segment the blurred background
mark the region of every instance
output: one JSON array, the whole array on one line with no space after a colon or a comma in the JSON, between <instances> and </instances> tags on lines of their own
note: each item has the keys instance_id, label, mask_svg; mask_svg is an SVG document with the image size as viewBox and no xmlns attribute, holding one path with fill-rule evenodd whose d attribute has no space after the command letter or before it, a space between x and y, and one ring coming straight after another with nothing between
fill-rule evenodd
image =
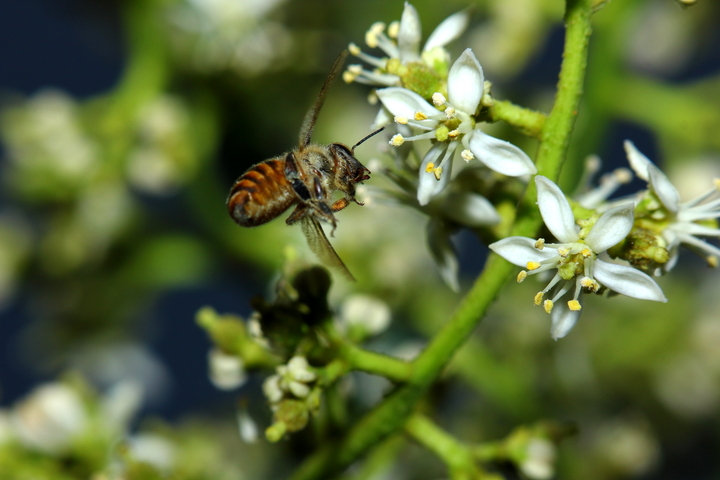
<instances>
[{"instance_id":1,"label":"blurred background","mask_svg":"<svg viewBox=\"0 0 720 480\"><path fill-rule=\"evenodd\" d=\"M360 45L370 24L400 19L403 2L308 0L30 0L0 3L0 406L0 442L7 438L18 409L37 398L37 387L64 379L85 393L85 404L119 397L126 406L121 429L154 432L155 450L170 471L178 457L162 451L194 452L197 478L222 478L207 468L209 457L231 478L272 478L287 473L312 447L306 438L275 445L241 443L235 416L241 397L262 429L270 417L260 390L263 374L253 374L241 389L223 393L207 377L209 341L193 319L201 306L249 317L253 295L268 295L284 261L297 256L311 260L300 231L279 220L257 229L241 229L227 216L225 197L235 179L253 164L293 148L304 113L313 102L333 60L350 41ZM429 398L439 423L466 442L502 439L518 425L544 420L573 421L580 432L560 445L558 471L561 478L716 478L720 473L720 333L718 273L686 251L679 267L660 282L670 302L662 306L624 298L590 300L579 325L559 343L549 339L549 319L531 304L537 284L510 285ZM720 171L720 4L702 0L689 9L672 0L610 1L596 16L585 95L562 184L572 192L587 154L601 155L604 173L626 164L621 142L628 138L667 172L687 200L706 190ZM447 319L460 297L443 285L424 240L426 220L417 211L369 199L366 206L343 210L333 244L359 281L352 285L339 280L330 293L334 309L351 293L369 294L388 304L393 312L391 328L368 345L375 350L410 356ZM562 52L562 3L552 0L415 1L425 37L449 14L471 7L471 27L448 48L454 55L471 46L498 98L547 112L551 106ZM338 81L332 88L314 134L314 141L353 144L368 133L377 108L367 103L368 87ZM374 478L421 479L445 476L442 465L409 443L402 443ZM481 270L487 250L471 231L459 231L452 239L460 254L463 292ZM347 386L358 414L380 399L388 384L357 374ZM357 157L371 168L384 162L385 137L379 136L358 149ZM487 132L518 144L532 157L537 144L504 125L488 125ZM57 457L59 450L28 441L15 447ZM7 461L11 447L1 447L0 468L22 468ZM55 471L34 478L68 478ZM368 185L388 185L379 174ZM643 188L638 181L621 194ZM133 386L119 396L117 385Z\"/></svg>"}]
</instances>

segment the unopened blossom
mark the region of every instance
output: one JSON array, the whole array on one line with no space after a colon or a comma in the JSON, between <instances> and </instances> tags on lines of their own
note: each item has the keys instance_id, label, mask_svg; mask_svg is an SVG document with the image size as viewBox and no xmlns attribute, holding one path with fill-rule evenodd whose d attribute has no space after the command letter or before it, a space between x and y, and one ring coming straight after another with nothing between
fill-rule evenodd
<instances>
[{"instance_id":1,"label":"unopened blossom","mask_svg":"<svg viewBox=\"0 0 720 480\"><path fill-rule=\"evenodd\" d=\"M394 116L396 123L408 126L422 133L407 137L397 133L392 139L390 144L397 147L407 141L432 140L434 144L424 157L420 169L417 197L420 205L425 205L446 187L450 180L453 160L456 151L461 151L461 157L468 162L475 159L498 173L510 176L522 176L536 173L536 168L528 156L516 146L483 133L477 126L474 117L484 93L484 77L482 69L471 49L466 49L451 67L448 77L447 98L438 92L433 95L432 105L416 93L405 88L393 87L378 90L377 94L386 109Z\"/></svg>"},{"instance_id":2,"label":"unopened blossom","mask_svg":"<svg viewBox=\"0 0 720 480\"><path fill-rule=\"evenodd\" d=\"M383 86L402 86L415 90L425 96L425 87L433 84L440 85L444 82L441 70L446 69L449 62L447 53L443 47L460 36L468 25L468 16L466 11L459 12L445 19L432 33L420 51L421 34L420 19L417 10L406 1L400 22L393 22L388 26L381 22L374 23L365 35L366 44L371 48L380 48L386 57L378 57L365 53L356 44L350 43L349 52L374 68L369 70L360 65L350 65L343 75L345 82L356 81L360 83ZM431 95L437 88L428 90L426 95Z\"/></svg>"},{"instance_id":3,"label":"unopened blossom","mask_svg":"<svg viewBox=\"0 0 720 480\"><path fill-rule=\"evenodd\" d=\"M609 262L600 258L601 254L624 239L632 229L634 204L630 203L613 208L604 213L591 225L586 221L583 229L577 224L571 208L565 196L558 186L544 176L535 176L539 209L547 228L557 239L559 243L546 243L543 238L509 237L489 245L492 250L512 263L527 268L516 277L519 283L529 275L547 271L555 274L544 289L536 294L534 301L536 305L542 305L547 313L552 314L551 335L556 339L564 337L579 319L582 308L581 292L598 293L603 287L634 298L666 302L663 292L651 277L632 267ZM573 297L565 303L555 305L560 298L570 293ZM550 293L550 298L544 298Z\"/></svg>"},{"instance_id":4,"label":"unopened blossom","mask_svg":"<svg viewBox=\"0 0 720 480\"><path fill-rule=\"evenodd\" d=\"M706 242L698 237L720 237L717 220L720 216L720 179L714 179L714 185L706 192L687 202L680 202L678 191L663 172L634 146L632 142L626 141L624 145L630 165L638 177L648 182L649 191L639 200L638 209L642 215L638 220L644 228L658 231L667 243L665 247L669 252L669 260L661 267L664 272L670 271L677 262L679 245L684 245L703 255L710 266L717 266L720 255L720 248Z\"/></svg>"},{"instance_id":5,"label":"unopened blossom","mask_svg":"<svg viewBox=\"0 0 720 480\"><path fill-rule=\"evenodd\" d=\"M315 381L317 377L315 373L311 370L306 358L301 356L295 356L285 365L278 366L276 369L276 374L267 378L263 385L263 391L271 404L276 404L288 393L298 398L302 398L307 397L310 392L310 388L309 384Z\"/></svg>"},{"instance_id":6,"label":"unopened blossom","mask_svg":"<svg viewBox=\"0 0 720 480\"><path fill-rule=\"evenodd\" d=\"M221 390L233 390L243 385L247 380L247 373L245 369L243 360L237 355L228 354L217 348L212 348L208 354L209 376L211 381L215 387Z\"/></svg>"}]
</instances>

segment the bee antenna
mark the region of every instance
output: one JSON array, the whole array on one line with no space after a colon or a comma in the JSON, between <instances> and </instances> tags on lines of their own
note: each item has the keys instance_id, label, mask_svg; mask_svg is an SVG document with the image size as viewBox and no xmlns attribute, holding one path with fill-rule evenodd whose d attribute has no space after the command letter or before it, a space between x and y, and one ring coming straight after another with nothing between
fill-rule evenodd
<instances>
[{"instance_id":1,"label":"bee antenna","mask_svg":"<svg viewBox=\"0 0 720 480\"><path fill-rule=\"evenodd\" d=\"M385 127L381 127L381 128L369 134L363 138L352 147L351 151L354 152L354 149L372 137L378 134L383 131Z\"/></svg>"}]
</instances>

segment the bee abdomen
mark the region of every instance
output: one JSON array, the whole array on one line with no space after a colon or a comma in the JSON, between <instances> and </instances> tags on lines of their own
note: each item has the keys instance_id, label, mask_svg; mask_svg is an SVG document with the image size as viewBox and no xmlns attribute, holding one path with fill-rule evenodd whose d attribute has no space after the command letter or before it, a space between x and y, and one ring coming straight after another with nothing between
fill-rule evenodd
<instances>
[{"instance_id":1,"label":"bee abdomen","mask_svg":"<svg viewBox=\"0 0 720 480\"><path fill-rule=\"evenodd\" d=\"M284 156L257 164L244 173L236 182L230 192L227 202L228 211L235 222L242 226L249 227L261 225L275 218L289 208L297 200L291 186L284 174Z\"/></svg>"}]
</instances>

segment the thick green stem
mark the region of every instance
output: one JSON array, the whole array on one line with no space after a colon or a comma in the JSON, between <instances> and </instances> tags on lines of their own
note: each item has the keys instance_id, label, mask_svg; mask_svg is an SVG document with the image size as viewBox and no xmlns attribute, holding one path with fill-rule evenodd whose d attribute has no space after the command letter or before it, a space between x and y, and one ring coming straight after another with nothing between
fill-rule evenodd
<instances>
[{"instance_id":1,"label":"thick green stem","mask_svg":"<svg viewBox=\"0 0 720 480\"><path fill-rule=\"evenodd\" d=\"M515 267L496 255L491 255L483 272L449 321L414 362L412 373L407 383L400 386L380 404L357 423L342 441L334 445L324 447L304 463L292 478L296 480L325 479L347 467L374 445L403 426L417 402L434 382L457 349L466 341ZM590 30L591 0L568 0L565 22L567 28L564 54L555 104L544 125L537 163L540 173L556 181L566 155L579 104L585 71ZM532 181L522 203L516 223L511 231L513 235L534 236L542 223L535 204L535 189Z\"/></svg>"}]
</instances>

